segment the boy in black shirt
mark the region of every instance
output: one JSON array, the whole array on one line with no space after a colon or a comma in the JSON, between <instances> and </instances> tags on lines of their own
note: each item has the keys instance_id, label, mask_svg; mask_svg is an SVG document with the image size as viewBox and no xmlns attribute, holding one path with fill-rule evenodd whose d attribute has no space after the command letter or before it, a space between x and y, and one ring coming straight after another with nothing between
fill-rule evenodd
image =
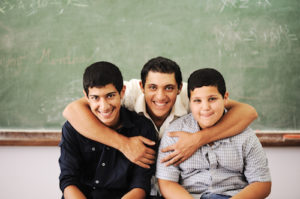
<instances>
[{"instance_id":1,"label":"boy in black shirt","mask_svg":"<svg viewBox=\"0 0 300 199\"><path fill-rule=\"evenodd\" d=\"M59 162L61 170L60 179L60 187L63 193L63 198L81 198L108 198L112 199L116 198L145 198L148 194L150 190L150 181L151 177L154 172L154 168L146 169L138 166L128 160L120 151L89 139L78 133L71 125L68 121L64 125L62 131L62 139L60 143L61 151ZM84 93L89 103L92 112L100 121L108 127L127 137L138 136L143 136L156 142L157 138L155 129L151 121L130 111L125 108L121 107L121 101L125 92L125 88L120 70L114 65L108 62L97 62L86 68L83 78Z\"/></svg>"}]
</instances>

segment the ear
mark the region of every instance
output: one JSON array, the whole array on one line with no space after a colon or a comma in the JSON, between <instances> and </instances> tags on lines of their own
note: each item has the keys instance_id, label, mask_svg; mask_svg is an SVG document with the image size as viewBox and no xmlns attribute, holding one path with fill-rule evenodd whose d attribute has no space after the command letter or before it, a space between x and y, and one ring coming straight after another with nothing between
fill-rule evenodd
<instances>
[{"instance_id":1,"label":"ear","mask_svg":"<svg viewBox=\"0 0 300 199\"><path fill-rule=\"evenodd\" d=\"M226 91L224 95L224 104L226 105L228 102L229 97L229 93Z\"/></svg>"},{"instance_id":2,"label":"ear","mask_svg":"<svg viewBox=\"0 0 300 199\"><path fill-rule=\"evenodd\" d=\"M120 93L121 100L122 100L125 94L126 88L126 86L124 84L123 87Z\"/></svg>"},{"instance_id":3,"label":"ear","mask_svg":"<svg viewBox=\"0 0 300 199\"><path fill-rule=\"evenodd\" d=\"M84 89L83 92L83 93L87 101L88 100L89 100L87 95Z\"/></svg>"},{"instance_id":4,"label":"ear","mask_svg":"<svg viewBox=\"0 0 300 199\"><path fill-rule=\"evenodd\" d=\"M181 92L183 84L181 83L178 89L177 94L178 96Z\"/></svg>"},{"instance_id":5,"label":"ear","mask_svg":"<svg viewBox=\"0 0 300 199\"><path fill-rule=\"evenodd\" d=\"M139 82L140 87L142 92L144 93L144 89L141 79Z\"/></svg>"}]
</instances>

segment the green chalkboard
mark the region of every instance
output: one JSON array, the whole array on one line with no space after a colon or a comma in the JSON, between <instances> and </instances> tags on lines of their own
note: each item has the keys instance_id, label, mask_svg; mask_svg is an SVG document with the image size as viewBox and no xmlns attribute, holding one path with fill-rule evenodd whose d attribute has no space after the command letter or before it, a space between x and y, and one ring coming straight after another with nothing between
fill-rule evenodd
<instances>
[{"instance_id":1,"label":"green chalkboard","mask_svg":"<svg viewBox=\"0 0 300 199\"><path fill-rule=\"evenodd\" d=\"M61 113L66 104L82 96L82 74L86 66L96 61L103 60L112 62L120 67L125 79L138 78L141 67L148 60L159 55L173 59L181 66L185 82L191 72L201 67L215 67L223 73L226 79L231 98L253 105L259 113L259 119L253 123L252 128L262 130L300 130L300 0L292 0L168 0L102 0L96 1L82 0L0 0L0 128L35 129L59 129L64 121Z\"/></svg>"}]
</instances>

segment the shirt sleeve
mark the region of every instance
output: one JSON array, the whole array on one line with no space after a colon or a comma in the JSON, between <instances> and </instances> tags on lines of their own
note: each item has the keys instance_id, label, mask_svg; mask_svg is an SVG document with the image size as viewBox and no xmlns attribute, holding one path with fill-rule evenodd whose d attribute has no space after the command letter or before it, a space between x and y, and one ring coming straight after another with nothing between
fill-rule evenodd
<instances>
[{"instance_id":1,"label":"shirt sleeve","mask_svg":"<svg viewBox=\"0 0 300 199\"><path fill-rule=\"evenodd\" d=\"M161 140L158 152L158 156L156 166L156 178L177 182L179 181L180 171L180 170L178 166L171 165L167 167L166 168L165 163L161 163L161 160L165 157L171 153L172 152L161 152L161 148L162 149L168 146L175 144L177 140L175 139L177 138L169 137L167 134L167 132L171 132L173 130L169 128L167 128Z\"/></svg>"},{"instance_id":2,"label":"shirt sleeve","mask_svg":"<svg viewBox=\"0 0 300 199\"><path fill-rule=\"evenodd\" d=\"M267 182L271 181L270 170L269 172L268 161L265 152L259 140L255 134L254 135L254 131L248 138L244 146L244 155L245 159L244 174L249 184L255 182Z\"/></svg>"},{"instance_id":3,"label":"shirt sleeve","mask_svg":"<svg viewBox=\"0 0 300 199\"><path fill-rule=\"evenodd\" d=\"M59 159L59 164L61 171L59 178L60 182L60 188L62 192L63 192L66 187L70 185L76 185L79 189L80 187L79 177L80 175L80 167L82 160L80 154L76 137L74 134L75 130L67 121L63 126L62 131L62 136L60 144L59 144L61 152Z\"/></svg>"},{"instance_id":4,"label":"shirt sleeve","mask_svg":"<svg viewBox=\"0 0 300 199\"><path fill-rule=\"evenodd\" d=\"M141 81L137 79L132 79L129 81L124 81L124 85L126 86L126 89L124 97L122 101L122 105L126 107L128 109L132 111L134 111L135 106L138 98L142 93L139 83Z\"/></svg>"}]
</instances>

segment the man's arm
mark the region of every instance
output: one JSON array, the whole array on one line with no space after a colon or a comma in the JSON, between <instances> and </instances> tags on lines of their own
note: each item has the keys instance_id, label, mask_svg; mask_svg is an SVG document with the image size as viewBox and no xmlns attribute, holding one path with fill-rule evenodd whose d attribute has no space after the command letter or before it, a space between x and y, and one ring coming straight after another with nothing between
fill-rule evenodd
<instances>
[{"instance_id":1,"label":"man's arm","mask_svg":"<svg viewBox=\"0 0 300 199\"><path fill-rule=\"evenodd\" d=\"M140 188L135 188L131 190L122 197L122 199L144 199L146 196L146 194L144 190Z\"/></svg>"},{"instance_id":2,"label":"man's arm","mask_svg":"<svg viewBox=\"0 0 300 199\"><path fill-rule=\"evenodd\" d=\"M176 182L160 179L158 179L158 181L159 187L161 192L164 197L164 198L169 199L193 199L193 198L181 185Z\"/></svg>"},{"instance_id":3,"label":"man's arm","mask_svg":"<svg viewBox=\"0 0 300 199\"><path fill-rule=\"evenodd\" d=\"M252 183L247 186L241 191L239 193L232 197L232 199L251 199L255 198L256 199L263 199L267 197L270 194L271 190L271 182L255 182L253 183Z\"/></svg>"},{"instance_id":4,"label":"man's arm","mask_svg":"<svg viewBox=\"0 0 300 199\"><path fill-rule=\"evenodd\" d=\"M86 198L82 192L81 192L79 188L74 185L69 185L71 186L67 186L64 190L64 198L67 199L86 199Z\"/></svg>"},{"instance_id":5,"label":"man's arm","mask_svg":"<svg viewBox=\"0 0 300 199\"><path fill-rule=\"evenodd\" d=\"M145 144L150 145L150 146L155 144L154 142L146 138L139 136L129 138L122 135L107 127L101 123L91 111L88 103L84 97L71 103L67 106L63 112L63 116L67 119L78 132L86 137L112 147L120 151L132 162L142 167L146 168L150 168L149 165L154 163L155 159L155 151L150 148L145 146Z\"/></svg>"},{"instance_id":6,"label":"man's arm","mask_svg":"<svg viewBox=\"0 0 300 199\"><path fill-rule=\"evenodd\" d=\"M170 155L166 156L162 161L166 163L167 166L172 164L177 165L189 158L198 148L204 145L212 142L218 140L239 134L241 132L253 122L258 116L256 110L250 105L231 100L230 99L226 107L228 111L216 125L212 127L202 130L195 134L191 134L184 132L173 132L169 133L169 136L174 137L179 137L178 142L173 145L167 147L162 150L162 152L173 151Z\"/></svg>"}]
</instances>

